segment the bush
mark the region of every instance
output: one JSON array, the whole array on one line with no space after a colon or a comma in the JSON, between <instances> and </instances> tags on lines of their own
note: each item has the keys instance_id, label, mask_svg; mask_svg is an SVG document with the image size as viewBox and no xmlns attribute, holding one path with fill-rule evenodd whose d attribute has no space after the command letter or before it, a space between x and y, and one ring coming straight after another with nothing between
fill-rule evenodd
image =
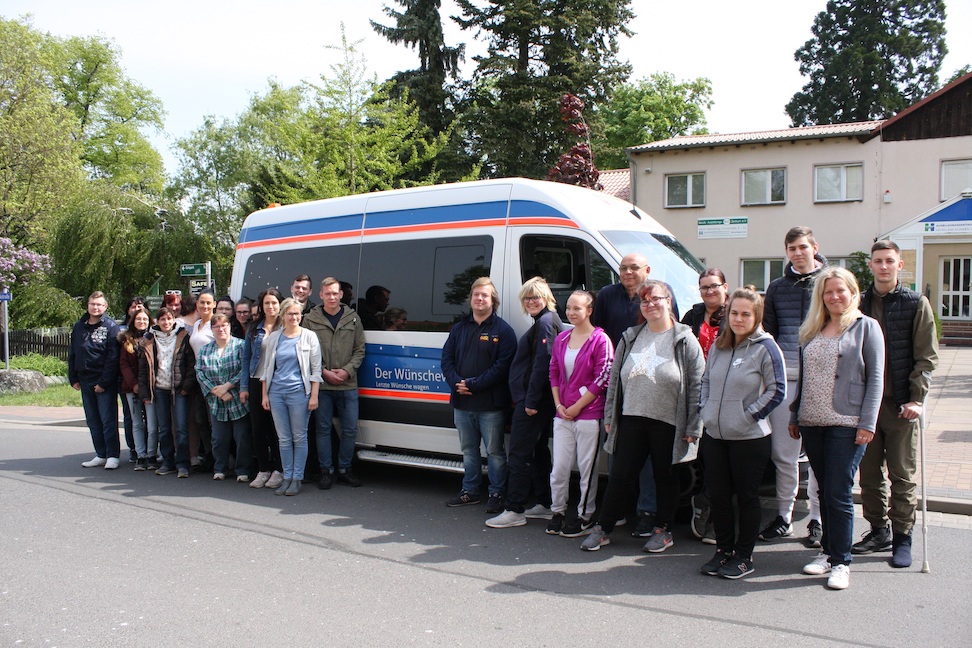
<instances>
[{"instance_id":1,"label":"bush","mask_svg":"<svg viewBox=\"0 0 972 648\"><path fill-rule=\"evenodd\" d=\"M66 377L68 373L67 363L64 361L52 356L46 356L35 353L24 355L10 357L10 369L33 370L41 372L44 376L61 376Z\"/></svg>"}]
</instances>

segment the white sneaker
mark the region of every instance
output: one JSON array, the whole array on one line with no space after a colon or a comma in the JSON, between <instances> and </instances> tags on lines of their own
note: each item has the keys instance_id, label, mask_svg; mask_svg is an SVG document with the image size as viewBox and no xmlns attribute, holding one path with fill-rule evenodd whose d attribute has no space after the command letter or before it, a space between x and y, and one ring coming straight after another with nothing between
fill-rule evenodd
<instances>
[{"instance_id":1,"label":"white sneaker","mask_svg":"<svg viewBox=\"0 0 972 648\"><path fill-rule=\"evenodd\" d=\"M95 456L90 460L82 462L82 466L86 468L97 467L104 466L106 463L106 459L101 457Z\"/></svg>"},{"instance_id":2,"label":"white sneaker","mask_svg":"<svg viewBox=\"0 0 972 648\"><path fill-rule=\"evenodd\" d=\"M543 519L548 520L552 519L553 513L551 509L541 504L536 504L536 505L526 510L524 514L527 519Z\"/></svg>"},{"instance_id":3,"label":"white sneaker","mask_svg":"<svg viewBox=\"0 0 972 648\"><path fill-rule=\"evenodd\" d=\"M526 525L527 521L525 514L507 510L488 520L484 523L491 528L507 528Z\"/></svg>"},{"instance_id":4,"label":"white sneaker","mask_svg":"<svg viewBox=\"0 0 972 648\"><path fill-rule=\"evenodd\" d=\"M213 474L213 480L217 480L220 481L225 480L225 474L221 472L217 472Z\"/></svg>"},{"instance_id":5,"label":"white sneaker","mask_svg":"<svg viewBox=\"0 0 972 648\"><path fill-rule=\"evenodd\" d=\"M249 476L245 474L239 474L241 475L237 475L236 481L240 483L245 483L249 481Z\"/></svg>"},{"instance_id":6,"label":"white sneaker","mask_svg":"<svg viewBox=\"0 0 972 648\"><path fill-rule=\"evenodd\" d=\"M267 488L274 489L278 488L282 483L284 479L282 474L278 471L274 470L267 481L265 485Z\"/></svg>"},{"instance_id":7,"label":"white sneaker","mask_svg":"<svg viewBox=\"0 0 972 648\"><path fill-rule=\"evenodd\" d=\"M847 589L849 585L849 578L850 570L848 565L841 564L833 566L831 574L828 579L827 586L831 589L840 590Z\"/></svg>"},{"instance_id":8,"label":"white sneaker","mask_svg":"<svg viewBox=\"0 0 972 648\"><path fill-rule=\"evenodd\" d=\"M110 457L105 460L105 470L113 470L118 468L120 464L119 458L114 457Z\"/></svg>"},{"instance_id":9,"label":"white sneaker","mask_svg":"<svg viewBox=\"0 0 972 648\"><path fill-rule=\"evenodd\" d=\"M268 480L270 479L271 473L269 472L258 472L254 480L250 483L250 487L255 488L262 488L267 485Z\"/></svg>"},{"instance_id":10,"label":"white sneaker","mask_svg":"<svg viewBox=\"0 0 972 648\"><path fill-rule=\"evenodd\" d=\"M823 553L818 553L811 562L803 567L803 573L810 575L824 575L832 570L829 560L829 556Z\"/></svg>"}]
</instances>

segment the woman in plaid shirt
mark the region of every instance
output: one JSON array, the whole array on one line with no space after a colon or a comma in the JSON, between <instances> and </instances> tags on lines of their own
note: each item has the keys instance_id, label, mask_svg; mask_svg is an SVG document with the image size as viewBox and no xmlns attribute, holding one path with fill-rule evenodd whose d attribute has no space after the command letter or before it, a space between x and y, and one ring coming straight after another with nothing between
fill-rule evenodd
<instances>
[{"instance_id":1,"label":"woman in plaid shirt","mask_svg":"<svg viewBox=\"0 0 972 648\"><path fill-rule=\"evenodd\" d=\"M237 449L236 458L236 473L238 482L248 482L252 460L252 454L247 422L248 405L240 400L239 384L243 366L242 357L243 341L231 336L231 326L227 315L219 314L213 316L211 323L214 340L203 347L197 356L195 369L198 382L209 406L212 431L212 449L215 463L213 479L224 480L227 472L231 440L235 440Z\"/></svg>"}]
</instances>

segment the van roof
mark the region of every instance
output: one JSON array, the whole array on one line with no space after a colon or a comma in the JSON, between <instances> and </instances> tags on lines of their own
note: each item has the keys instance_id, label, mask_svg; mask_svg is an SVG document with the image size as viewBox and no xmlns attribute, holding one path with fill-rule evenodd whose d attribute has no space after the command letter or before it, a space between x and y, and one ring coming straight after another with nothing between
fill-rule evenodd
<instances>
[{"instance_id":1,"label":"van roof","mask_svg":"<svg viewBox=\"0 0 972 648\"><path fill-rule=\"evenodd\" d=\"M657 232L666 230L644 212L610 195L580 187L558 183L520 178L505 178L392 190L309 202L260 210L248 216L240 233L239 248L273 245L311 243L316 240L359 236L462 229L475 227L549 225L589 229L647 229Z\"/></svg>"}]
</instances>

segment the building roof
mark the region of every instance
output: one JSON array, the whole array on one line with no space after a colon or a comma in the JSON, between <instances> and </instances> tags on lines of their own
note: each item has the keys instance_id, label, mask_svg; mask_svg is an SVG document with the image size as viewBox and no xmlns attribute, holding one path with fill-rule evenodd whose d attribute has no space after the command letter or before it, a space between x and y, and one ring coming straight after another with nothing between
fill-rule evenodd
<instances>
[{"instance_id":1,"label":"building roof","mask_svg":"<svg viewBox=\"0 0 972 648\"><path fill-rule=\"evenodd\" d=\"M874 121L821 125L774 130L737 133L680 136L627 148L628 152L632 153L731 145L842 137L865 137L869 135L882 124L882 120Z\"/></svg>"},{"instance_id":2,"label":"building roof","mask_svg":"<svg viewBox=\"0 0 972 648\"><path fill-rule=\"evenodd\" d=\"M631 196L630 177L630 170L626 168L625 169L609 170L599 172L599 181L604 187L603 191L608 194L630 203Z\"/></svg>"}]
</instances>

